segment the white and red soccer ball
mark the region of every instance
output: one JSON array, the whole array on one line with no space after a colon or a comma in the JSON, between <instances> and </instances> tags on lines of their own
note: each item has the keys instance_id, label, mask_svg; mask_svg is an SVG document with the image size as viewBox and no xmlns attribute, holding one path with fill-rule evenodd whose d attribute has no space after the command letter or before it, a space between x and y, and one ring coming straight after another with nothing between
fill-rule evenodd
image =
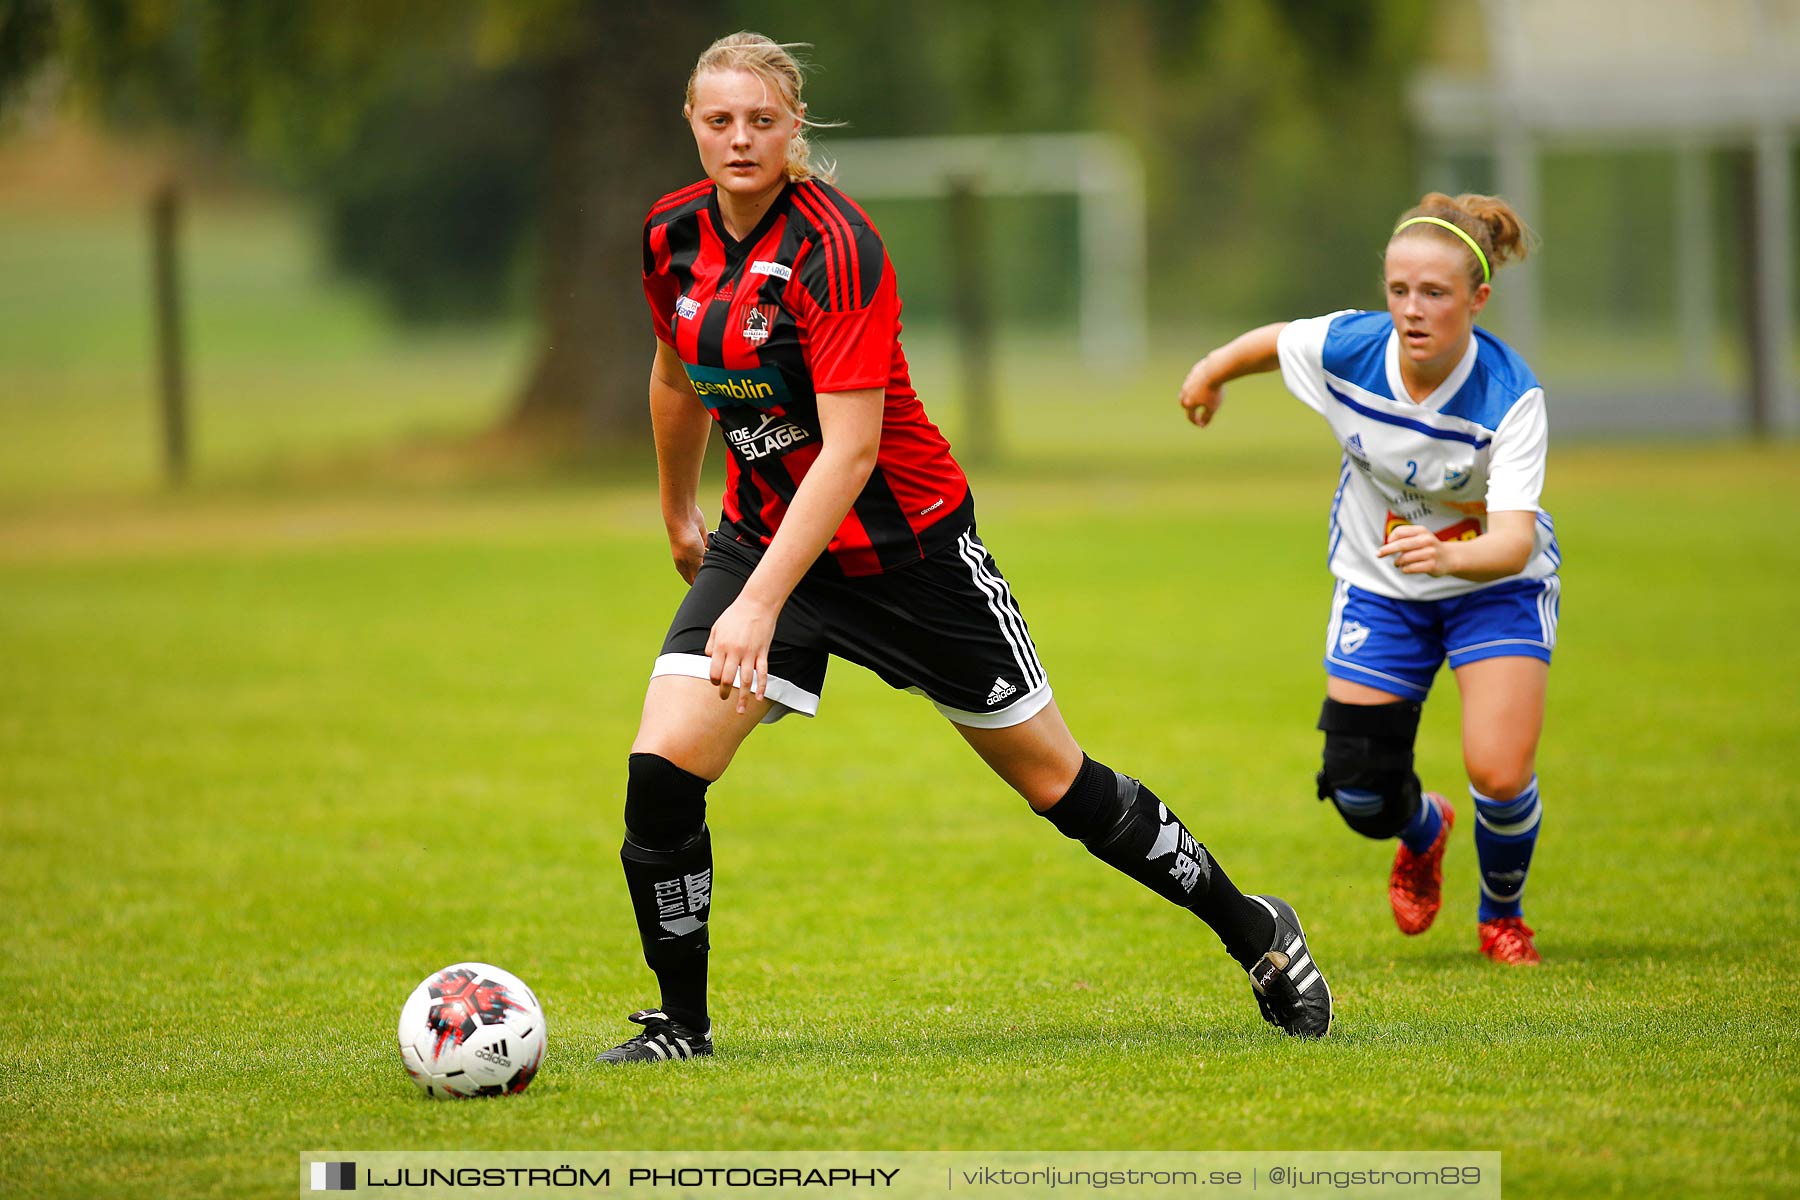
<instances>
[{"instance_id":1,"label":"white and red soccer ball","mask_svg":"<svg viewBox=\"0 0 1800 1200\"><path fill-rule=\"evenodd\" d=\"M508 972L484 963L464 962L437 971L418 985L404 1005L398 1022L398 1041L403 1064L416 1085L430 1097L445 1098L508 1095L523 1091L535 1076L546 1050L547 1032L544 1010L528 986Z\"/></svg>"}]
</instances>

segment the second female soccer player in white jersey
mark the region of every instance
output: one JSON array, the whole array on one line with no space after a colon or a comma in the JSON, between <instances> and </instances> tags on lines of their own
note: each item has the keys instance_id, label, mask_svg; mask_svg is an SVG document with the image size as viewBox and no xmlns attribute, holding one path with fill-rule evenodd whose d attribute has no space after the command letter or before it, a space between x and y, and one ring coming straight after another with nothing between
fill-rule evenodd
<instances>
[{"instance_id":1,"label":"second female soccer player in white jersey","mask_svg":"<svg viewBox=\"0 0 1800 1200\"><path fill-rule=\"evenodd\" d=\"M1550 517L1539 506L1548 444L1544 393L1522 358L1474 323L1491 295L1493 270L1525 254L1529 232L1511 207L1495 196L1429 194L1401 217L1385 248L1386 312L1347 311L1253 329L1199 360L1185 378L1178 399L1195 425L1206 426L1218 412L1226 382L1278 368L1292 394L1325 418L1344 451L1329 520L1327 561L1336 579L1326 641L1327 696L1318 727L1326 734L1318 791L1358 834L1399 841L1388 894L1397 925L1408 935L1429 929L1441 906L1442 861L1456 811L1442 795L1423 792L1412 765L1421 708L1440 665L1447 657L1463 699L1462 747L1475 818L1479 882L1479 949L1493 961L1525 965L1541 961L1520 905L1542 813L1535 762L1559 609L1559 551Z\"/></svg>"}]
</instances>

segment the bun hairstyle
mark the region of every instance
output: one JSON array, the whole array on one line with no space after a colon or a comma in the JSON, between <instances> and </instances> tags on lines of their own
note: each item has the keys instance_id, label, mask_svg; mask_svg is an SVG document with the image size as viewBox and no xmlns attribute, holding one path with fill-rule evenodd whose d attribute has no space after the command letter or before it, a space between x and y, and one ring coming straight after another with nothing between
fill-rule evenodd
<instances>
[{"instance_id":1,"label":"bun hairstyle","mask_svg":"<svg viewBox=\"0 0 1800 1200\"><path fill-rule=\"evenodd\" d=\"M742 31L717 39L699 57L686 85L684 113L691 116L697 78L709 71L742 70L755 75L781 97L782 105L790 114L799 118L801 125L787 148L786 175L792 180L820 179L831 183L836 172L834 163L813 164L807 133L809 129L826 128L836 124L811 121L806 116L802 94L804 83L804 64L795 52L810 46L805 43L782 44L755 32Z\"/></svg>"},{"instance_id":2,"label":"bun hairstyle","mask_svg":"<svg viewBox=\"0 0 1800 1200\"><path fill-rule=\"evenodd\" d=\"M1485 265L1473 252L1468 256L1472 286L1480 286L1505 263L1525 259L1536 237L1506 200L1488 194L1466 193L1453 197L1437 191L1424 195L1417 205L1400 215L1393 237L1428 236L1450 241L1468 250L1471 241L1485 257ZM1435 222L1441 221L1455 226L1467 239Z\"/></svg>"}]
</instances>

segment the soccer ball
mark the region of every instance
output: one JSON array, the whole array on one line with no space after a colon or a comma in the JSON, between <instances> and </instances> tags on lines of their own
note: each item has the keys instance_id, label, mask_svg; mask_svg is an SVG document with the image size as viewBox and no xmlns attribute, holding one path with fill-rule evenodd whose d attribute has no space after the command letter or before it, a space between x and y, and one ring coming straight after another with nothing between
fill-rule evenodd
<instances>
[{"instance_id":1,"label":"soccer ball","mask_svg":"<svg viewBox=\"0 0 1800 1200\"><path fill-rule=\"evenodd\" d=\"M404 1005L398 1022L398 1041L403 1064L415 1084L431 1098L460 1098L514 1094L523 1091L535 1076L546 1050L547 1028L543 1009L530 989L514 975L484 963L466 961L437 971L417 986Z\"/></svg>"}]
</instances>

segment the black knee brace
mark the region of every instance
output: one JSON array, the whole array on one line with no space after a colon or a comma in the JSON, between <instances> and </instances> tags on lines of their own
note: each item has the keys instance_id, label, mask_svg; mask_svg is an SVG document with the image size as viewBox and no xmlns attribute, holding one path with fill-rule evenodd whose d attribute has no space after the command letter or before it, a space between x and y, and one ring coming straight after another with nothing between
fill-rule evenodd
<instances>
[{"instance_id":1,"label":"black knee brace","mask_svg":"<svg viewBox=\"0 0 1800 1200\"><path fill-rule=\"evenodd\" d=\"M1326 733L1322 769L1317 776L1318 798L1331 799L1348 825L1359 834L1376 839L1394 838L1412 819L1421 803L1421 785L1413 769L1414 744L1422 709L1421 704L1405 701L1374 705L1345 704L1328 698L1324 703L1317 728Z\"/></svg>"},{"instance_id":2,"label":"black knee brace","mask_svg":"<svg viewBox=\"0 0 1800 1200\"><path fill-rule=\"evenodd\" d=\"M659 755L633 752L629 758L627 795L624 811L627 842L639 850L667 853L678 851L704 832L707 781L680 768Z\"/></svg>"}]
</instances>

